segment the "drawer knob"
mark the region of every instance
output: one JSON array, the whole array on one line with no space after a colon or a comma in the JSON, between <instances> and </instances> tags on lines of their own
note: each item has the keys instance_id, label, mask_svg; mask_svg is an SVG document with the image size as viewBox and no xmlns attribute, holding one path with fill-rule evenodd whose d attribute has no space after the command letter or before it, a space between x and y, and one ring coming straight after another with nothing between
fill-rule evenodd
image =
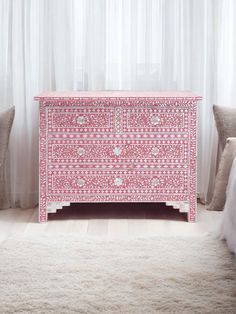
<instances>
[{"instance_id":1,"label":"drawer knob","mask_svg":"<svg viewBox=\"0 0 236 314\"><path fill-rule=\"evenodd\" d=\"M159 124L160 120L161 119L157 116L152 116L151 118L151 122L154 126L155 125Z\"/></svg>"},{"instance_id":2,"label":"drawer knob","mask_svg":"<svg viewBox=\"0 0 236 314\"><path fill-rule=\"evenodd\" d=\"M80 156L83 156L85 153L85 149L80 147L77 152L78 152L79 157Z\"/></svg>"},{"instance_id":3,"label":"drawer knob","mask_svg":"<svg viewBox=\"0 0 236 314\"><path fill-rule=\"evenodd\" d=\"M113 149L113 153L117 156L120 156L122 152L122 148L120 147L116 147Z\"/></svg>"},{"instance_id":4,"label":"drawer knob","mask_svg":"<svg viewBox=\"0 0 236 314\"><path fill-rule=\"evenodd\" d=\"M158 154L159 150L157 147L153 147L151 151L151 154L155 156Z\"/></svg>"},{"instance_id":5,"label":"drawer knob","mask_svg":"<svg viewBox=\"0 0 236 314\"><path fill-rule=\"evenodd\" d=\"M83 125L86 121L85 117L83 116L79 116L77 119L77 123L81 125Z\"/></svg>"},{"instance_id":6,"label":"drawer knob","mask_svg":"<svg viewBox=\"0 0 236 314\"><path fill-rule=\"evenodd\" d=\"M117 187L118 185L118 187L122 185L123 181L121 178L115 178L114 183Z\"/></svg>"},{"instance_id":7,"label":"drawer knob","mask_svg":"<svg viewBox=\"0 0 236 314\"><path fill-rule=\"evenodd\" d=\"M152 180L152 186L154 187L158 185L159 184L159 180L156 178Z\"/></svg>"},{"instance_id":8,"label":"drawer knob","mask_svg":"<svg viewBox=\"0 0 236 314\"><path fill-rule=\"evenodd\" d=\"M77 183L79 187L83 187L85 182L83 179L78 179Z\"/></svg>"}]
</instances>

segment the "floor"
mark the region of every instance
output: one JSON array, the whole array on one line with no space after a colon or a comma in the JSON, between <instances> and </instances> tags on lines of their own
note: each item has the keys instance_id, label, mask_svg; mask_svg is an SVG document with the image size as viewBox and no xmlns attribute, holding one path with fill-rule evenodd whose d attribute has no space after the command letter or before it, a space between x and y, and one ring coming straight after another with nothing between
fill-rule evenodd
<instances>
[{"instance_id":1,"label":"floor","mask_svg":"<svg viewBox=\"0 0 236 314\"><path fill-rule=\"evenodd\" d=\"M14 209L0 210L0 242L4 241L7 237L15 235L37 236L41 234L49 234L53 235L60 234L76 234L84 236L112 238L129 237L143 237L163 235L177 235L196 236L208 233L216 233L220 224L222 212L217 212L207 211L203 205L198 204L197 223L188 223L186 215L175 210L171 207L164 204L132 204L74 204L69 207L61 209L55 214L49 214L49 222L41 224L37 222L38 214L38 209Z\"/></svg>"}]
</instances>

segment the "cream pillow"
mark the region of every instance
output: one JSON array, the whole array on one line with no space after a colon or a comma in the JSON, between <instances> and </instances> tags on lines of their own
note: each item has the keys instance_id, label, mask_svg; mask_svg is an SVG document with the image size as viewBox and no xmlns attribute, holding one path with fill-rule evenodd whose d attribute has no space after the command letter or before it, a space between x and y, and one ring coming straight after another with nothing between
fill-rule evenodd
<instances>
[{"instance_id":1,"label":"cream pillow","mask_svg":"<svg viewBox=\"0 0 236 314\"><path fill-rule=\"evenodd\" d=\"M225 202L226 196L226 189L228 181L230 171L232 163L235 153L236 146L235 142L234 137L236 138L236 109L234 108L214 105L213 108L214 116L219 137L219 142L223 150L222 156L220 162L216 178L213 196L208 208L210 210L223 210ZM228 140L228 138L232 138Z\"/></svg>"},{"instance_id":2,"label":"cream pillow","mask_svg":"<svg viewBox=\"0 0 236 314\"><path fill-rule=\"evenodd\" d=\"M210 210L223 210L226 198L226 190L228 182L230 172L233 160L236 155L236 137L232 137L234 138L228 138L225 145L221 158L216 178L215 183L214 191L212 199L207 209Z\"/></svg>"},{"instance_id":3,"label":"cream pillow","mask_svg":"<svg viewBox=\"0 0 236 314\"><path fill-rule=\"evenodd\" d=\"M5 164L6 152L8 145L9 137L14 117L15 111L15 107L11 107L11 108L0 112L0 209L8 207L8 203L6 199L5 198Z\"/></svg>"},{"instance_id":4,"label":"cream pillow","mask_svg":"<svg viewBox=\"0 0 236 314\"><path fill-rule=\"evenodd\" d=\"M214 116L218 133L219 137L219 141L222 148L223 149L226 143L227 138L232 137L236 137L236 110L235 108L220 106L214 105L213 108Z\"/></svg>"}]
</instances>

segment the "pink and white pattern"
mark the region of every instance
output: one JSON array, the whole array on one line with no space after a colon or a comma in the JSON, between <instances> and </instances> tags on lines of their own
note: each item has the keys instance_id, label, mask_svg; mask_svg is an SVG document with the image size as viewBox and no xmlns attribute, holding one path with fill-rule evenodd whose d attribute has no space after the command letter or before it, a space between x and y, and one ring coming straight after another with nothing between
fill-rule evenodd
<instances>
[{"instance_id":1,"label":"pink and white pattern","mask_svg":"<svg viewBox=\"0 0 236 314\"><path fill-rule=\"evenodd\" d=\"M108 163L127 162L125 163L136 162L137 164L144 163L158 163L162 162L169 163L175 163L179 164L188 162L188 150L189 142L186 140L113 140L101 140L97 139L93 140L69 140L53 139L55 140L48 139L48 163Z\"/></svg>"},{"instance_id":2,"label":"pink and white pattern","mask_svg":"<svg viewBox=\"0 0 236 314\"><path fill-rule=\"evenodd\" d=\"M180 202L189 203L188 220L195 221L196 213L196 122L197 102L201 98L190 93L178 92L174 93L142 92L81 92L65 93L51 92L35 97L40 103L40 193L39 222L45 222L50 209L60 208L65 204L72 202L169 202L175 203Z\"/></svg>"}]
</instances>

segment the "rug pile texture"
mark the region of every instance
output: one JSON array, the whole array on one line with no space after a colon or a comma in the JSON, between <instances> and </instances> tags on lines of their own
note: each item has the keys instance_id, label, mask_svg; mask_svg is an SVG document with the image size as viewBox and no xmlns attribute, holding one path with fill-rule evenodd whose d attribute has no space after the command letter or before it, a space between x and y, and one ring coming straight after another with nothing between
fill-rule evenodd
<instances>
[{"instance_id":1,"label":"rug pile texture","mask_svg":"<svg viewBox=\"0 0 236 314\"><path fill-rule=\"evenodd\" d=\"M61 236L53 238L46 236L39 238L30 239L25 237L8 239L0 245L0 313L55 313L59 314L76 313L136 313L183 313L236 314L236 265L234 256L230 254L224 242L208 237L162 237L121 240L109 240L81 238L74 236Z\"/></svg>"}]
</instances>

